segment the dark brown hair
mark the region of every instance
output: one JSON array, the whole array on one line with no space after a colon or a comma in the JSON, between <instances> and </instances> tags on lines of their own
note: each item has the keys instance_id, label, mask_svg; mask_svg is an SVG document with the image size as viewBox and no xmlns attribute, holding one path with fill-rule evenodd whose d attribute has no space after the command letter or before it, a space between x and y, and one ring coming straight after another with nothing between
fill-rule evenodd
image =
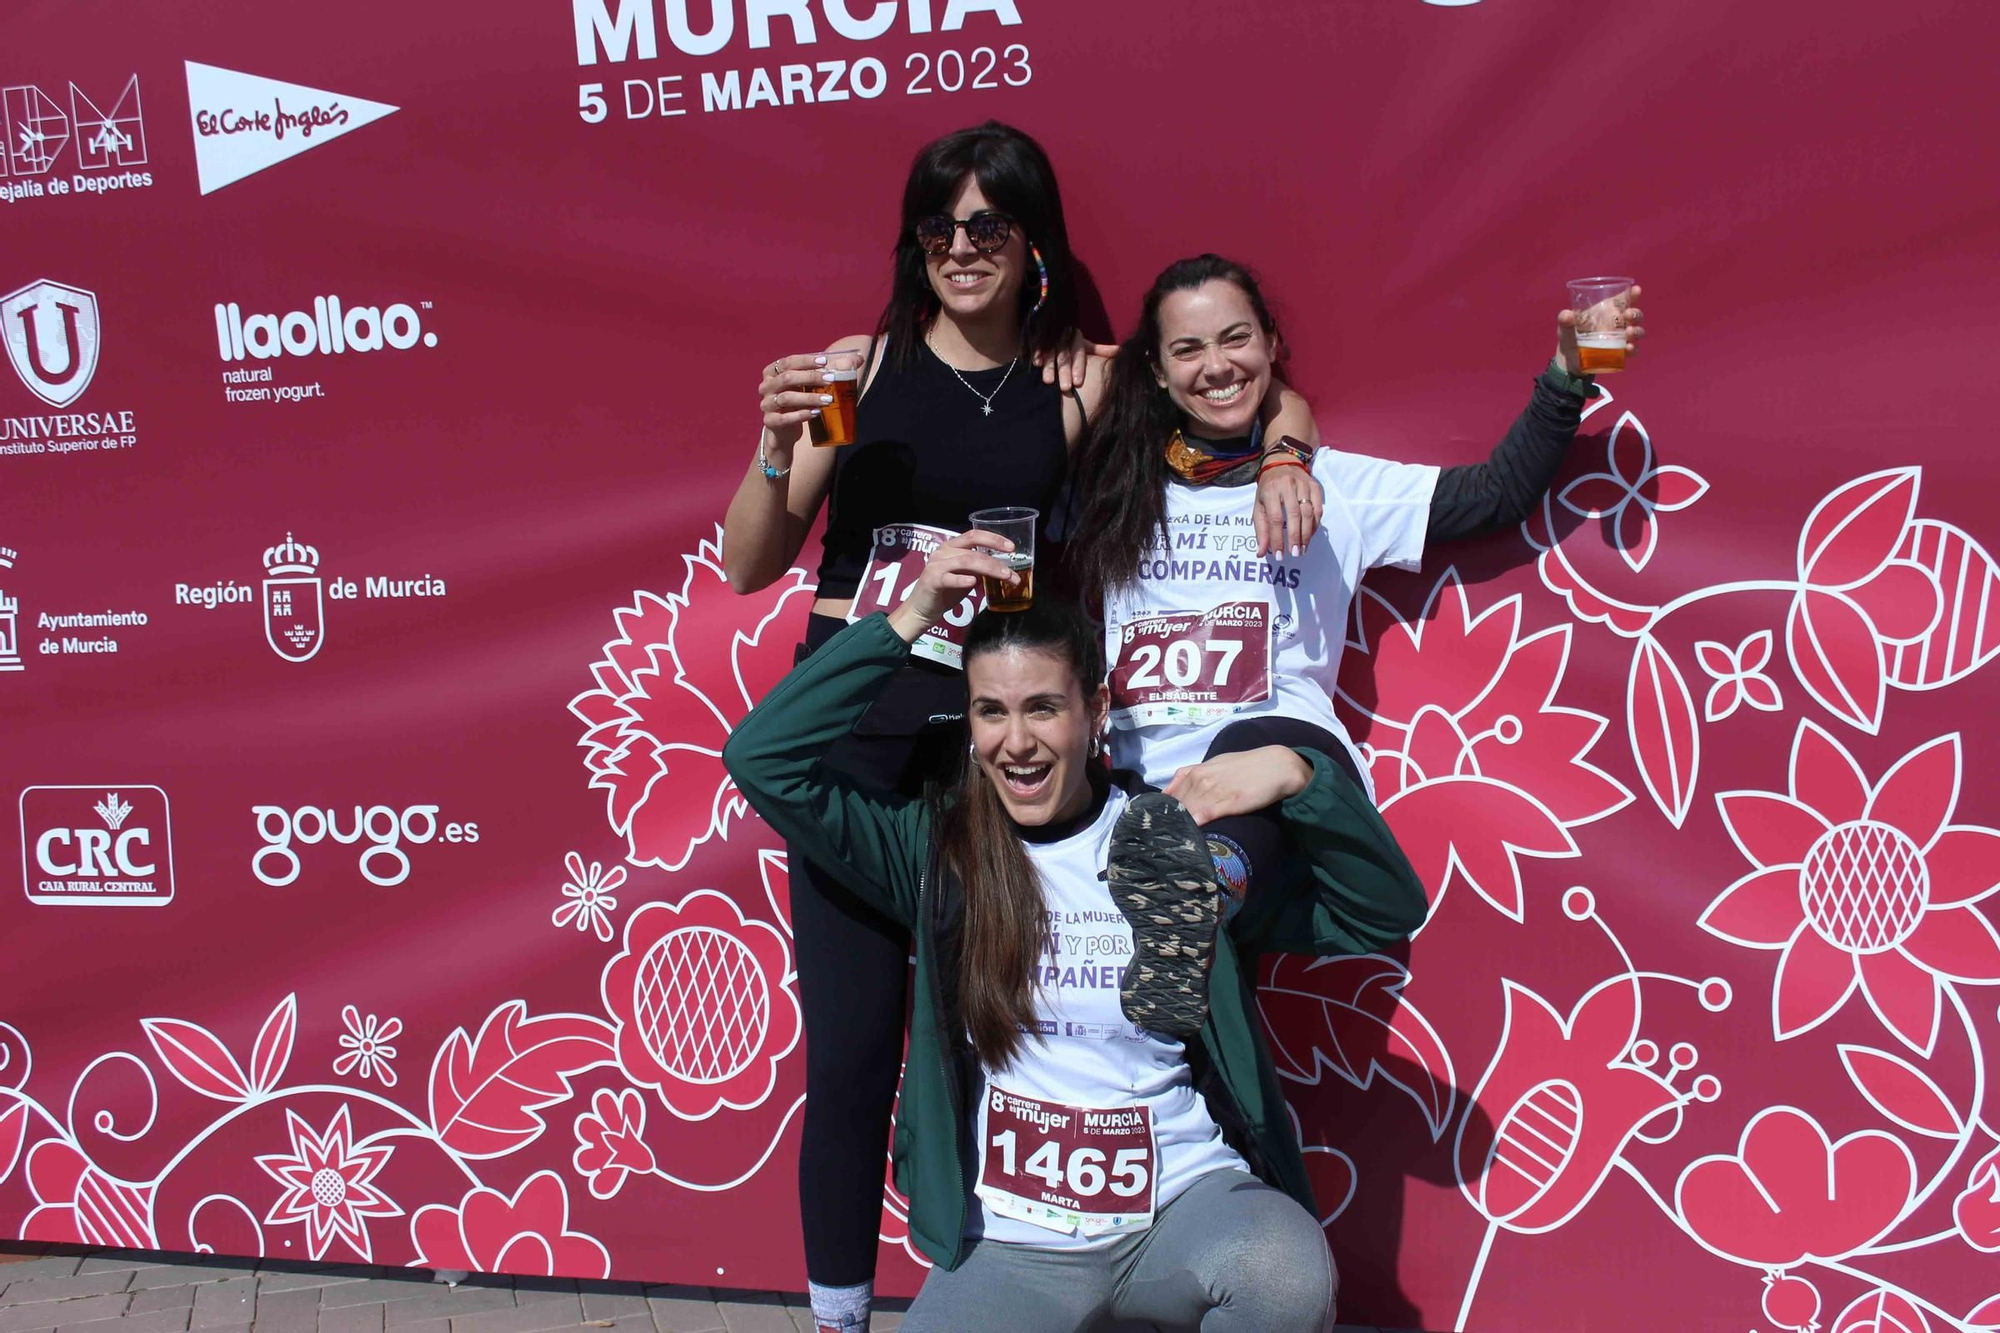
<instances>
[{"instance_id":1,"label":"dark brown hair","mask_svg":"<svg viewBox=\"0 0 2000 1333\"><path fill-rule=\"evenodd\" d=\"M927 257L915 239L914 227L919 218L946 212L966 175L973 176L992 207L1010 216L1047 268L1049 292L1037 311L1041 277L1029 259L1019 296L1023 354L1048 354L1066 348L1077 323L1079 303L1062 203L1053 167L1041 146L1024 132L995 120L950 133L922 147L913 160L903 193L900 223L894 247L892 293L875 329L875 339L888 338L889 352L900 369L915 364L916 348L941 306L927 276Z\"/></svg>"},{"instance_id":2,"label":"dark brown hair","mask_svg":"<svg viewBox=\"0 0 2000 1333\"><path fill-rule=\"evenodd\" d=\"M1155 540L1166 541L1165 500L1169 474L1164 451L1169 435L1182 424L1182 413L1157 379L1161 335L1159 310L1166 296L1220 280L1236 285L1246 295L1266 336L1276 342L1278 327L1253 276L1240 264L1211 253L1177 261L1161 272L1145 295L1139 326L1118 348L1106 402L1077 457L1073 479L1077 516L1067 554L1077 591L1087 605L1098 605L1106 594L1135 581L1141 560ZM1274 357L1273 380L1282 383L1283 374Z\"/></svg>"},{"instance_id":3,"label":"dark brown hair","mask_svg":"<svg viewBox=\"0 0 2000 1333\"><path fill-rule=\"evenodd\" d=\"M1025 1032L1033 1031L1038 960L1049 935L1042 885L998 792L970 753L966 753L954 782L938 803L938 825L941 856L963 884L963 908L957 924L958 994L965 1029L981 1062L988 1068L1002 1068L1020 1052ZM1101 633L1075 606L1043 598L1019 613L982 612L968 628L964 652L965 666L985 654L1017 648L1050 653L1069 665L1086 707L1104 679Z\"/></svg>"}]
</instances>

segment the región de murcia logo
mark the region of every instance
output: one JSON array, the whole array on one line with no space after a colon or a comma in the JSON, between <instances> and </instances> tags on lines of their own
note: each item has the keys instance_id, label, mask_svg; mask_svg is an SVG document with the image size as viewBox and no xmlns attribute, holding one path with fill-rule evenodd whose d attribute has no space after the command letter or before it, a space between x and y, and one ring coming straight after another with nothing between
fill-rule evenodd
<instances>
[{"instance_id":1,"label":"regi\u00f3n de murcia logo","mask_svg":"<svg viewBox=\"0 0 2000 1333\"><path fill-rule=\"evenodd\" d=\"M324 640L322 581L317 574L319 555L315 548L297 543L289 532L284 543L267 549L262 559L268 575L263 581L264 622L267 642L280 657L292 662L307 662L319 652Z\"/></svg>"},{"instance_id":2,"label":"regi\u00f3n de murcia logo","mask_svg":"<svg viewBox=\"0 0 2000 1333\"><path fill-rule=\"evenodd\" d=\"M163 789L151 785L31 786L20 794L25 894L38 905L164 906L174 897L169 806Z\"/></svg>"},{"instance_id":3,"label":"regi\u00f3n de murcia logo","mask_svg":"<svg viewBox=\"0 0 2000 1333\"><path fill-rule=\"evenodd\" d=\"M299 664L316 658L326 639L326 602L444 597L448 591L445 579L426 573L413 577L367 576L361 579L322 576L320 551L287 532L283 541L263 552L262 611L265 641L281 659ZM174 604L212 611L227 606L246 605L259 599L251 585L232 578L207 584L176 583Z\"/></svg>"}]
</instances>

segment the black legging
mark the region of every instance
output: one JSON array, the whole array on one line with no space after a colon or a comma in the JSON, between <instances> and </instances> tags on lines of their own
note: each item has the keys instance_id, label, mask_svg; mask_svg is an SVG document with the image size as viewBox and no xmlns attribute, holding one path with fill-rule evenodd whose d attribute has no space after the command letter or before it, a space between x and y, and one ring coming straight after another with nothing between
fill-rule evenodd
<instances>
[{"instance_id":1,"label":"black legging","mask_svg":"<svg viewBox=\"0 0 2000 1333\"><path fill-rule=\"evenodd\" d=\"M1251 750L1271 745L1310 749L1324 754L1366 790L1350 750L1334 735L1320 726L1293 718L1265 716L1226 724L1206 751L1205 758ZM1254 886L1259 868L1276 869L1287 851L1287 835L1277 805L1256 811L1217 819L1204 826L1202 831L1212 840L1224 837L1243 858L1246 888Z\"/></svg>"},{"instance_id":2,"label":"black legging","mask_svg":"<svg viewBox=\"0 0 2000 1333\"><path fill-rule=\"evenodd\" d=\"M792 850L790 856L791 911L806 1042L807 1091L799 1154L800 1211L808 1278L822 1286L845 1287L870 1281L874 1274L890 1120L902 1058L909 951L908 931L843 888L831 873ZM867 787L908 796L920 796L926 776L945 771L966 744L961 679L914 665L896 679L856 730L830 750L826 762L835 771ZM815 650L845 624L816 614L809 619L806 649Z\"/></svg>"}]
</instances>

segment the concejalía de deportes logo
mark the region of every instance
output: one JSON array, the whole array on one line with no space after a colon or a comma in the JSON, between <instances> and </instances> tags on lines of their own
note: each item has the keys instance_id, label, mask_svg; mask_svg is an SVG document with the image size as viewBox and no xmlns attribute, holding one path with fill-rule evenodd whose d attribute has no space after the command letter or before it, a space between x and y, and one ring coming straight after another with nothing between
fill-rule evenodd
<instances>
[{"instance_id":1,"label":"concejal\u00eda de deportes logo","mask_svg":"<svg viewBox=\"0 0 2000 1333\"><path fill-rule=\"evenodd\" d=\"M6 139L0 146L0 201L10 204L38 198L107 193L152 186L152 172L129 170L147 164L147 145L139 79L135 72L122 83L92 84L92 92L70 80L64 98L61 85L51 84L56 94L32 83L0 87L0 128ZM76 168L65 176L59 169L68 161Z\"/></svg>"}]
</instances>

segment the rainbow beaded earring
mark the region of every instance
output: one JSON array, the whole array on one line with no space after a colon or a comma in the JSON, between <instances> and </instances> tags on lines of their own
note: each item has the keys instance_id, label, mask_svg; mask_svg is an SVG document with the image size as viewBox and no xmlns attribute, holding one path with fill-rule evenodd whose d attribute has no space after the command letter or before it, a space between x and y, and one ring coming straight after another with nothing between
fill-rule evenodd
<instances>
[{"instance_id":1,"label":"rainbow beaded earring","mask_svg":"<svg viewBox=\"0 0 2000 1333\"><path fill-rule=\"evenodd\" d=\"M1037 247L1030 243L1029 253L1037 267L1039 275L1040 289L1038 297L1030 312L1030 318L1040 310L1046 301L1049 289L1049 277L1047 268Z\"/></svg>"}]
</instances>

